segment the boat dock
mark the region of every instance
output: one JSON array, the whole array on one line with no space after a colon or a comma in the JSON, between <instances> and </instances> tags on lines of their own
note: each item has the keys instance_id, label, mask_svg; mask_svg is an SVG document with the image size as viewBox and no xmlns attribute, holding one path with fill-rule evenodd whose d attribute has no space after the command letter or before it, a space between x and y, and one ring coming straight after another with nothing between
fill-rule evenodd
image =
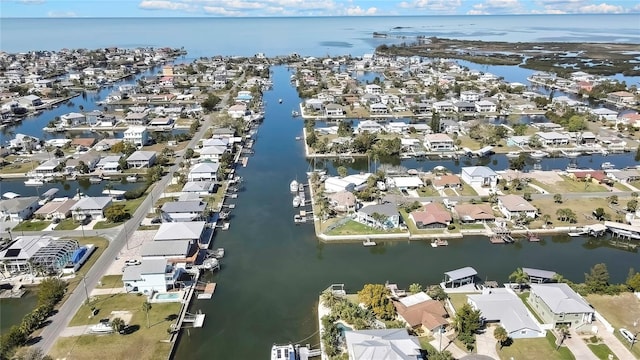
<instances>
[{"instance_id":1,"label":"boat dock","mask_svg":"<svg viewBox=\"0 0 640 360\"><path fill-rule=\"evenodd\" d=\"M492 233L489 238L490 242L494 244L514 243L515 239L511 236L511 232L509 229L505 228L494 228L493 230L492 228Z\"/></svg>"},{"instance_id":2,"label":"boat dock","mask_svg":"<svg viewBox=\"0 0 640 360\"><path fill-rule=\"evenodd\" d=\"M185 315L183 319L183 323L193 323L192 327L195 328L201 328L203 325L205 317L205 314L200 310L195 314L185 312Z\"/></svg>"},{"instance_id":3,"label":"boat dock","mask_svg":"<svg viewBox=\"0 0 640 360\"><path fill-rule=\"evenodd\" d=\"M201 292L197 294L197 299L211 299L215 290L217 284L215 283L207 283L205 284L200 284L196 286L196 290Z\"/></svg>"},{"instance_id":4,"label":"boat dock","mask_svg":"<svg viewBox=\"0 0 640 360\"><path fill-rule=\"evenodd\" d=\"M249 158L247 157L242 157L242 166L245 167L247 166Z\"/></svg>"}]
</instances>

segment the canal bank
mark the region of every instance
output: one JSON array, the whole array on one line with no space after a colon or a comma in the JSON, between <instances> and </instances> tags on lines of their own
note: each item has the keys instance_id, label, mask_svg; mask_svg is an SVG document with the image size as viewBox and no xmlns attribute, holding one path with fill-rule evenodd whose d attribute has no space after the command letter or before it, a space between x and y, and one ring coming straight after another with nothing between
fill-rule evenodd
<instances>
[{"instance_id":1,"label":"canal bank","mask_svg":"<svg viewBox=\"0 0 640 360\"><path fill-rule=\"evenodd\" d=\"M307 171L313 168L304 156L304 144L294 139L302 133L303 123L291 120L291 108L300 102L295 89L289 83L290 72L282 66L272 68L274 88L264 93L266 104L265 120L259 130L249 167L237 169L238 175L243 177L245 185L235 203L233 225L227 232L218 232L212 247L225 247L226 255L222 262L222 270L214 275L204 274L203 280L216 282L219 286L211 301L194 300L191 312L203 311L207 318L203 328L181 337L175 359L235 358L239 359L266 358L274 343L297 342L317 332L316 311L319 293L333 283L346 283L348 292L354 292L367 283L383 283L388 280L404 288L415 282L425 285L442 282L443 272L466 266L473 266L483 280L507 281L508 275L517 267L529 267L553 270L574 281L583 281L585 272L596 263L606 262L613 282L623 282L630 267L637 266L638 254L607 247L602 243L582 238L571 238L565 235L543 236L539 243L520 242L510 245L492 245L486 237L474 236L451 240L448 247L432 248L428 242L403 240L384 242L372 247L363 247L361 243L344 243L326 244L318 241L310 224L294 225L292 218L299 210L292 208L289 184L292 179L305 180ZM425 161L420 163L424 169L439 165L444 161ZM352 163L352 172L367 166L366 161ZM320 342L317 335L306 341L314 348ZM336 174L332 163L327 162L329 173Z\"/></svg>"}]
</instances>

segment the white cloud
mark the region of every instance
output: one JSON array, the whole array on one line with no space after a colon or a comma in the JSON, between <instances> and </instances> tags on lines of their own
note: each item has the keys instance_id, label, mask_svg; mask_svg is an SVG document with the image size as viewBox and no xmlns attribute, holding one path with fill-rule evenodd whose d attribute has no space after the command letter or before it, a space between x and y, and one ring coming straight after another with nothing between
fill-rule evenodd
<instances>
[{"instance_id":1,"label":"white cloud","mask_svg":"<svg viewBox=\"0 0 640 360\"><path fill-rule=\"evenodd\" d=\"M354 6L356 7L350 7L346 9L346 14L349 15L359 15L357 16L366 15L375 15L377 11L377 8L373 7L367 9L363 9L359 6Z\"/></svg>"},{"instance_id":2,"label":"white cloud","mask_svg":"<svg viewBox=\"0 0 640 360\"><path fill-rule=\"evenodd\" d=\"M190 4L165 0L145 0L140 2L139 8L149 10L174 10L189 11L195 9Z\"/></svg>"},{"instance_id":3,"label":"white cloud","mask_svg":"<svg viewBox=\"0 0 640 360\"><path fill-rule=\"evenodd\" d=\"M584 13L621 13L625 12L624 8L620 6L611 5L604 3L596 5L595 4L591 5L583 6L579 8L579 12Z\"/></svg>"},{"instance_id":4,"label":"white cloud","mask_svg":"<svg viewBox=\"0 0 640 360\"><path fill-rule=\"evenodd\" d=\"M71 11L49 11L47 14L48 17L53 18L66 18L77 17L77 15L75 12Z\"/></svg>"},{"instance_id":5,"label":"white cloud","mask_svg":"<svg viewBox=\"0 0 640 360\"><path fill-rule=\"evenodd\" d=\"M411 8L426 10L442 12L455 12L456 8L461 6L462 2L461 0L415 0L408 2L404 1L399 4L399 7L404 8L413 9Z\"/></svg>"},{"instance_id":6,"label":"white cloud","mask_svg":"<svg viewBox=\"0 0 640 360\"><path fill-rule=\"evenodd\" d=\"M214 15L223 16L235 16L235 17L245 15L241 12L228 10L222 7L207 6L203 6L203 9L205 13Z\"/></svg>"},{"instance_id":7,"label":"white cloud","mask_svg":"<svg viewBox=\"0 0 640 360\"><path fill-rule=\"evenodd\" d=\"M519 0L487 0L483 2L473 5L473 9L470 11L476 11L483 14L509 14L524 13L523 7Z\"/></svg>"}]
</instances>

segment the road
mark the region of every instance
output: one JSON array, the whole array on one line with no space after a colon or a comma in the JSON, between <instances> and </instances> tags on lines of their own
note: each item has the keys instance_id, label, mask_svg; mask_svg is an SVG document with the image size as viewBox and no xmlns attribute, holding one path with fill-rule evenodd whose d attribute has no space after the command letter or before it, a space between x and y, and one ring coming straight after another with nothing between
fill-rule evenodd
<instances>
[{"instance_id":1,"label":"road","mask_svg":"<svg viewBox=\"0 0 640 360\"><path fill-rule=\"evenodd\" d=\"M86 288L89 293L96 287L98 282L125 245L129 236L135 232L142 221L152 208L155 201L159 198L171 179L173 173L179 169L179 165L183 160L184 151L176 152L175 163L170 168L165 169L166 173L153 187L149 194L136 210L131 219L124 224L116 228L99 230L84 230L84 234L88 236L104 236L111 239L110 245L87 273L84 280ZM47 354L52 348L59 335L66 327L86 299L85 287L77 287L59 309L57 313L50 318L51 323L44 328L36 345L40 347ZM195 148L207 129L211 126L211 116L206 116L200 128L193 136L186 148ZM51 231L44 234L56 236L82 236L81 231ZM232 93L232 88L220 101L223 107L228 100L228 94ZM234 87L243 80L244 76L236 81ZM44 232L29 232L33 235L36 234L40 235Z\"/></svg>"}]
</instances>

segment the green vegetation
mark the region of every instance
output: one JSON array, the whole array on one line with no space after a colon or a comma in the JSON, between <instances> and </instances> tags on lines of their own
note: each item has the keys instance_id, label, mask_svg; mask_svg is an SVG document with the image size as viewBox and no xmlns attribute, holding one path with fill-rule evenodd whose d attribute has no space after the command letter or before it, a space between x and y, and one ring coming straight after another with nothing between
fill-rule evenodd
<instances>
[{"instance_id":1,"label":"green vegetation","mask_svg":"<svg viewBox=\"0 0 640 360\"><path fill-rule=\"evenodd\" d=\"M551 332L547 331L546 339L539 338L529 339L514 339L510 345L505 346L501 349L497 350L501 360L517 359L520 360L537 360L541 359L552 360L571 360L575 359L571 352L566 348L561 347L559 350L555 351L555 338Z\"/></svg>"},{"instance_id":2,"label":"green vegetation","mask_svg":"<svg viewBox=\"0 0 640 360\"><path fill-rule=\"evenodd\" d=\"M634 329L633 322L640 317L640 300L632 293L627 292L617 295L612 295L590 294L586 296L586 300L604 317L609 321L614 328L621 328ZM640 346L635 345L631 350L636 358L640 358ZM618 331L614 333L620 340L624 344L628 345L628 341L621 337Z\"/></svg>"},{"instance_id":3,"label":"green vegetation","mask_svg":"<svg viewBox=\"0 0 640 360\"><path fill-rule=\"evenodd\" d=\"M328 235L347 235L378 234L397 233L401 233L401 229L396 229L387 231L385 230L373 228L355 221L350 220L343 224L327 232Z\"/></svg>"},{"instance_id":4,"label":"green vegetation","mask_svg":"<svg viewBox=\"0 0 640 360\"><path fill-rule=\"evenodd\" d=\"M122 287L122 275L106 275L101 278L99 285L98 284L97 288L118 288Z\"/></svg>"},{"instance_id":5,"label":"green vegetation","mask_svg":"<svg viewBox=\"0 0 640 360\"><path fill-rule=\"evenodd\" d=\"M609 347L605 344L587 344L587 345L590 349L599 359L604 360L617 360L617 357L613 356L613 358L609 358L609 355L613 355L613 353Z\"/></svg>"},{"instance_id":6,"label":"green vegetation","mask_svg":"<svg viewBox=\"0 0 640 360\"><path fill-rule=\"evenodd\" d=\"M27 220L27 221L20 222L18 225L14 227L12 231L14 232L23 231L40 231L44 230L48 225L49 227L50 222L46 221L31 220Z\"/></svg>"},{"instance_id":7,"label":"green vegetation","mask_svg":"<svg viewBox=\"0 0 640 360\"><path fill-rule=\"evenodd\" d=\"M68 219L63 220L56 226L54 230L60 231L63 230L74 230L79 227L79 223L75 222L72 218L68 218Z\"/></svg>"},{"instance_id":8,"label":"green vegetation","mask_svg":"<svg viewBox=\"0 0 640 360\"><path fill-rule=\"evenodd\" d=\"M466 303L457 309L453 321L453 327L456 331L457 337L466 347L467 351L472 351L475 346L475 334L480 328L480 311L472 308L470 304Z\"/></svg>"},{"instance_id":9,"label":"green vegetation","mask_svg":"<svg viewBox=\"0 0 640 360\"><path fill-rule=\"evenodd\" d=\"M385 320L390 320L394 318L396 311L392 303L389 299L391 291L382 284L366 284L361 291L358 292L358 300L374 313L379 318Z\"/></svg>"}]
</instances>

